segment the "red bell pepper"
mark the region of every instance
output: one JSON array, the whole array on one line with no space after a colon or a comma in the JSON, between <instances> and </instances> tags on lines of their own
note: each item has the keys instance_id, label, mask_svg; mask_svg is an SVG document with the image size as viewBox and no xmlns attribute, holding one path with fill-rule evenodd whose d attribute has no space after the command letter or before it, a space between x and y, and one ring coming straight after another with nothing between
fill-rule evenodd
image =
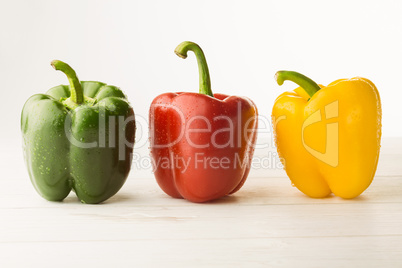
<instances>
[{"instance_id":1,"label":"red bell pepper","mask_svg":"<svg viewBox=\"0 0 402 268\"><path fill-rule=\"evenodd\" d=\"M234 193L240 189L244 183L249 172L257 136L257 109L254 103L248 98L212 93L208 68L203 52L197 44L190 42L183 42L175 50L175 54L186 59L188 51L193 51L197 59L199 70L199 93L167 93L157 96L152 102L149 115L150 125L150 147L154 171L157 182L164 192L175 198L184 198L193 202L204 202L216 199Z\"/></svg>"}]
</instances>

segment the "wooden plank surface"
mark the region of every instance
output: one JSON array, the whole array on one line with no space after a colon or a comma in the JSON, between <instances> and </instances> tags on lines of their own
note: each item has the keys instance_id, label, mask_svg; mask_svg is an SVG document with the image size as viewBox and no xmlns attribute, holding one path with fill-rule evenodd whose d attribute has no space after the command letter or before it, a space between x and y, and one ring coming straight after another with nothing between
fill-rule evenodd
<instances>
[{"instance_id":1,"label":"wooden plank surface","mask_svg":"<svg viewBox=\"0 0 402 268\"><path fill-rule=\"evenodd\" d=\"M206 204L195 204L166 196L159 188L149 172L133 170L125 186L117 195L101 205L85 205L78 203L73 193L62 203L44 201L33 190L23 165L21 153L7 148L1 152L1 167L5 174L2 178L0 201L1 222L0 241L0 267L20 266L65 267L80 266L94 267L127 266L146 267L153 266L182 267L205 266L307 267L402 267L402 138L384 139L377 175L369 189L356 199L344 200L333 196L322 199L312 199L305 196L292 186L283 171L274 169L254 169L241 192ZM260 150L255 155L263 157L266 152Z\"/></svg>"}]
</instances>

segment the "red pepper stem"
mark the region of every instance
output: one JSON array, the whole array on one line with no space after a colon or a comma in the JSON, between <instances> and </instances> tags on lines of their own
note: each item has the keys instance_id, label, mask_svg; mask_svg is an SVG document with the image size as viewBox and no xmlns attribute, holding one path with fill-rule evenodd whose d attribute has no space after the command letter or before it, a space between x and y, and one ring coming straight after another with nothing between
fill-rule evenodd
<instances>
[{"instance_id":1,"label":"red pepper stem","mask_svg":"<svg viewBox=\"0 0 402 268\"><path fill-rule=\"evenodd\" d=\"M80 82L75 72L68 64L58 60L52 60L51 65L55 70L59 70L63 72L67 77L70 85L70 90L71 94L69 99L78 106L84 102L84 97L82 87Z\"/></svg>"},{"instance_id":2,"label":"red pepper stem","mask_svg":"<svg viewBox=\"0 0 402 268\"><path fill-rule=\"evenodd\" d=\"M299 85L310 97L310 98L320 89L319 85L309 78L297 72L291 71L279 71L275 74L275 78L279 86L280 85L281 85L287 80L291 81Z\"/></svg>"},{"instance_id":3,"label":"red pepper stem","mask_svg":"<svg viewBox=\"0 0 402 268\"><path fill-rule=\"evenodd\" d=\"M176 47L175 52L178 56L184 59L187 58L187 51L193 51L197 59L198 66L199 72L199 93L207 95L214 97L211 89L211 85L209 72L208 67L205 56L201 48L195 43L189 41L185 41L180 44Z\"/></svg>"}]
</instances>

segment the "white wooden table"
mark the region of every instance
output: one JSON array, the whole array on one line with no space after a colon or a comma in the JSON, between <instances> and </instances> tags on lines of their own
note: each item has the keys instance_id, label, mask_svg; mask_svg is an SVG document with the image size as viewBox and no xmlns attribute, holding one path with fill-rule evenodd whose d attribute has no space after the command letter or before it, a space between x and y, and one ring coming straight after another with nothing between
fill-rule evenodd
<instances>
[{"instance_id":1,"label":"white wooden table","mask_svg":"<svg viewBox=\"0 0 402 268\"><path fill-rule=\"evenodd\" d=\"M208 204L196 204L168 197L159 188L149 170L133 170L126 184L116 196L102 205L86 205L78 203L73 193L62 203L44 201L33 189L22 161L22 153L12 144L1 151L1 166L2 174L0 192L1 229L0 234L0 267L135 267L164 266L189 267L207 265L211 266L312 267L402 267L402 138L384 138L378 171L373 183L364 194L354 200L345 200L335 197L312 199L305 196L293 187L283 171L269 169L253 171L241 191L234 195ZM264 151L258 150L257 155Z\"/></svg>"}]
</instances>

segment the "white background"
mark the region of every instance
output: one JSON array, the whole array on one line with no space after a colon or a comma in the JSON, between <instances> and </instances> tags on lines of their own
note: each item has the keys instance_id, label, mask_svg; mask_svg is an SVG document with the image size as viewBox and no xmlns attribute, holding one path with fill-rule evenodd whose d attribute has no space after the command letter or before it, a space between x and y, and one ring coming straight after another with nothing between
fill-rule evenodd
<instances>
[{"instance_id":1,"label":"white background","mask_svg":"<svg viewBox=\"0 0 402 268\"><path fill-rule=\"evenodd\" d=\"M121 87L128 96L138 117L147 118L149 106L153 98L162 93L172 91L198 91L198 74L196 61L193 53L184 61L172 52L180 42L187 40L196 42L203 48L210 68L213 91L233 95L246 95L255 101L261 115L269 117L274 100L281 92L297 87L289 82L280 88L272 78L277 70L285 69L298 71L325 85L336 79L362 76L371 79L378 87L383 103L383 136L402 136L401 118L402 72L402 2L393 1L159 1L22 1L0 1L0 31L1 143L6 143L16 150L21 150L20 115L24 102L33 94L44 93L53 86L67 83L66 77L60 72L54 71L49 64L52 59L64 60L73 67L81 80L97 80ZM138 129L137 138L147 137L147 129Z\"/></svg>"}]
</instances>

